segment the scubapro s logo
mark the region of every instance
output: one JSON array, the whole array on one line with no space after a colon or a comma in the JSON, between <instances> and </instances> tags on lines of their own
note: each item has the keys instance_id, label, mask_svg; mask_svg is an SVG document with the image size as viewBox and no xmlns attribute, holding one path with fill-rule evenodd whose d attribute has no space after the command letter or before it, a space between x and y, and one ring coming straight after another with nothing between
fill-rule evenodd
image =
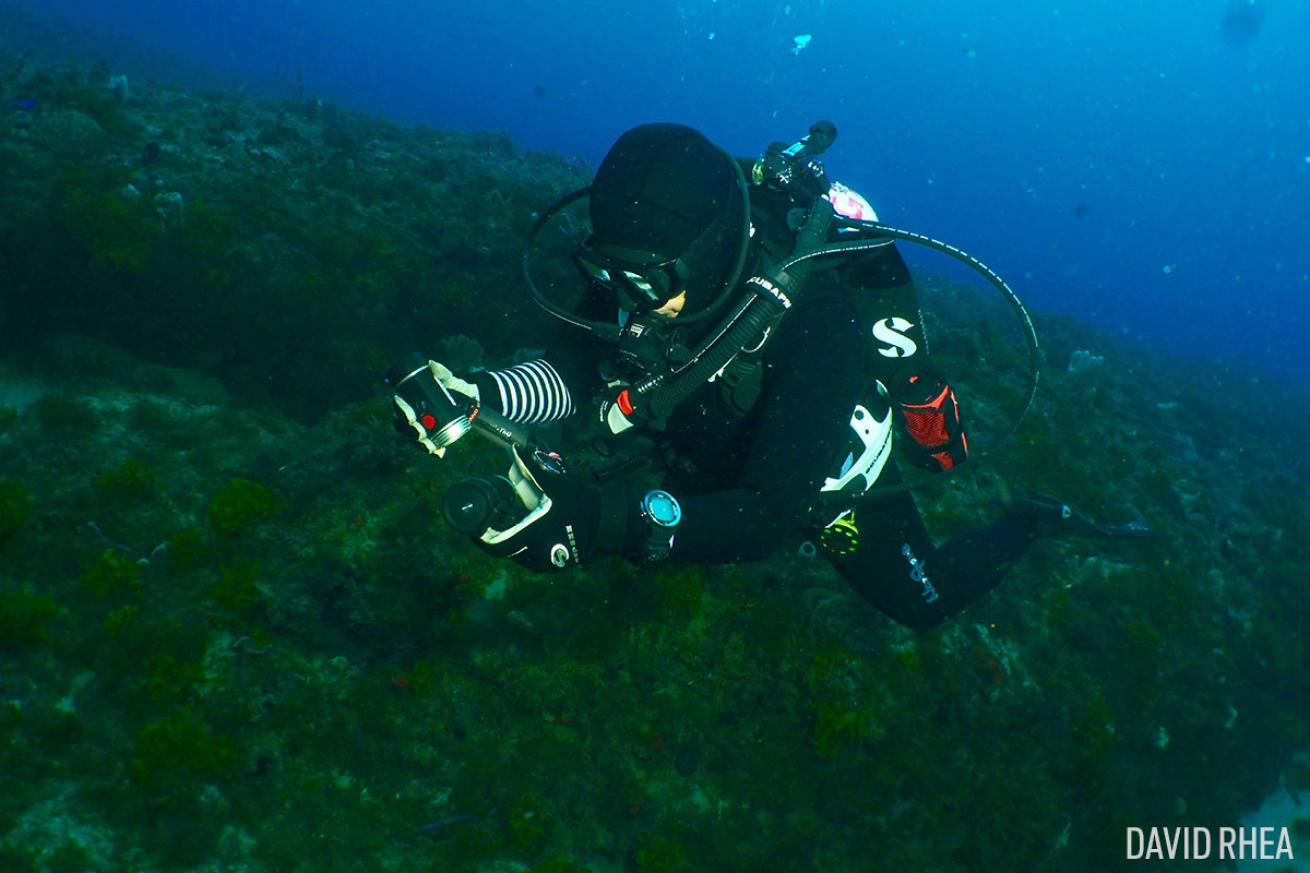
<instances>
[{"instance_id":1,"label":"scubapro s logo","mask_svg":"<svg viewBox=\"0 0 1310 873\"><path fill-rule=\"evenodd\" d=\"M878 348L879 354L885 357L898 358L911 356L917 353L918 348L916 343L903 333L915 326L905 319L898 316L890 318L883 319L874 324L872 331L874 338L887 346Z\"/></svg>"}]
</instances>

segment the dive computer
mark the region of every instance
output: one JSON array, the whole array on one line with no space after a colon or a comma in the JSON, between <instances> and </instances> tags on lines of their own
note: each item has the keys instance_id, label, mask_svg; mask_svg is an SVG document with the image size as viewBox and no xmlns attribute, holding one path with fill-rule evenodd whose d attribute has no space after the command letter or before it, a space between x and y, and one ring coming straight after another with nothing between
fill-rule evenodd
<instances>
[{"instance_id":1,"label":"dive computer","mask_svg":"<svg viewBox=\"0 0 1310 873\"><path fill-rule=\"evenodd\" d=\"M681 520L682 512L678 501L667 491L656 489L648 492L641 498L640 511L641 518L647 529L646 541L643 546L643 558L649 561L658 561L667 558L671 550L676 529Z\"/></svg>"}]
</instances>

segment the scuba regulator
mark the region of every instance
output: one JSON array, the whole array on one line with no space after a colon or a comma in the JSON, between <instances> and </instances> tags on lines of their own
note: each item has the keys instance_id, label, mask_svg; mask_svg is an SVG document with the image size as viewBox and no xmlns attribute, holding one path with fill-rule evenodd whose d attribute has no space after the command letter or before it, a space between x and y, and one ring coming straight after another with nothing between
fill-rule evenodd
<instances>
[{"instance_id":1,"label":"scuba regulator","mask_svg":"<svg viewBox=\"0 0 1310 873\"><path fill-rule=\"evenodd\" d=\"M768 187L776 191L799 190L812 197L822 197L829 192L831 185L821 164L815 158L829 148L835 140L837 133L834 123L828 121L820 121L812 125L807 135L791 146L778 142L771 143L762 158L756 161L752 169L752 181L755 185Z\"/></svg>"}]
</instances>

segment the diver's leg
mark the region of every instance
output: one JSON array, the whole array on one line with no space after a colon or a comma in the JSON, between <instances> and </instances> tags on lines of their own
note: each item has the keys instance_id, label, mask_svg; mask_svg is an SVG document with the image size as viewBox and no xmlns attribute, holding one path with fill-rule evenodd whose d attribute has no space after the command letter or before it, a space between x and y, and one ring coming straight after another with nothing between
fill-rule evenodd
<instances>
[{"instance_id":1,"label":"diver's leg","mask_svg":"<svg viewBox=\"0 0 1310 873\"><path fill-rule=\"evenodd\" d=\"M827 556L839 573L869 602L900 623L920 631L935 626L995 588L1035 538L1035 518L1018 514L955 538L938 548L932 541L911 495L904 493L859 508L854 515L859 534L854 548L843 555L827 550ZM893 464L887 464L878 485L894 485L901 479Z\"/></svg>"}]
</instances>

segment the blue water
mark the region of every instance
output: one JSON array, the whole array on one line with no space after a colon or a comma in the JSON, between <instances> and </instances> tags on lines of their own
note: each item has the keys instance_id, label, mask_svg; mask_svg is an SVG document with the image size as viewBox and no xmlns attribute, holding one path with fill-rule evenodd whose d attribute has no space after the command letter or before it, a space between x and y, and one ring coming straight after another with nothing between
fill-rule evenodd
<instances>
[{"instance_id":1,"label":"blue water","mask_svg":"<svg viewBox=\"0 0 1310 873\"><path fill-rule=\"evenodd\" d=\"M885 221L947 239L998 269L1033 308L1077 314L1100 327L1172 350L1257 363L1294 378L1310 377L1305 341L1310 281L1310 3L1293 0L1171 0L1167 3L919 0L891 5L858 0L585 0L437 3L426 0L304 0L41 0L27 5L97 32L127 38L272 91L301 71L307 92L401 120L455 128L508 130L524 147L550 149L596 161L624 128L650 120L683 120L738 154L757 154L771 139L793 141L820 117L836 122L841 135L825 160L831 174L867 194ZM800 34L813 35L803 51L792 51Z\"/></svg>"}]
</instances>

